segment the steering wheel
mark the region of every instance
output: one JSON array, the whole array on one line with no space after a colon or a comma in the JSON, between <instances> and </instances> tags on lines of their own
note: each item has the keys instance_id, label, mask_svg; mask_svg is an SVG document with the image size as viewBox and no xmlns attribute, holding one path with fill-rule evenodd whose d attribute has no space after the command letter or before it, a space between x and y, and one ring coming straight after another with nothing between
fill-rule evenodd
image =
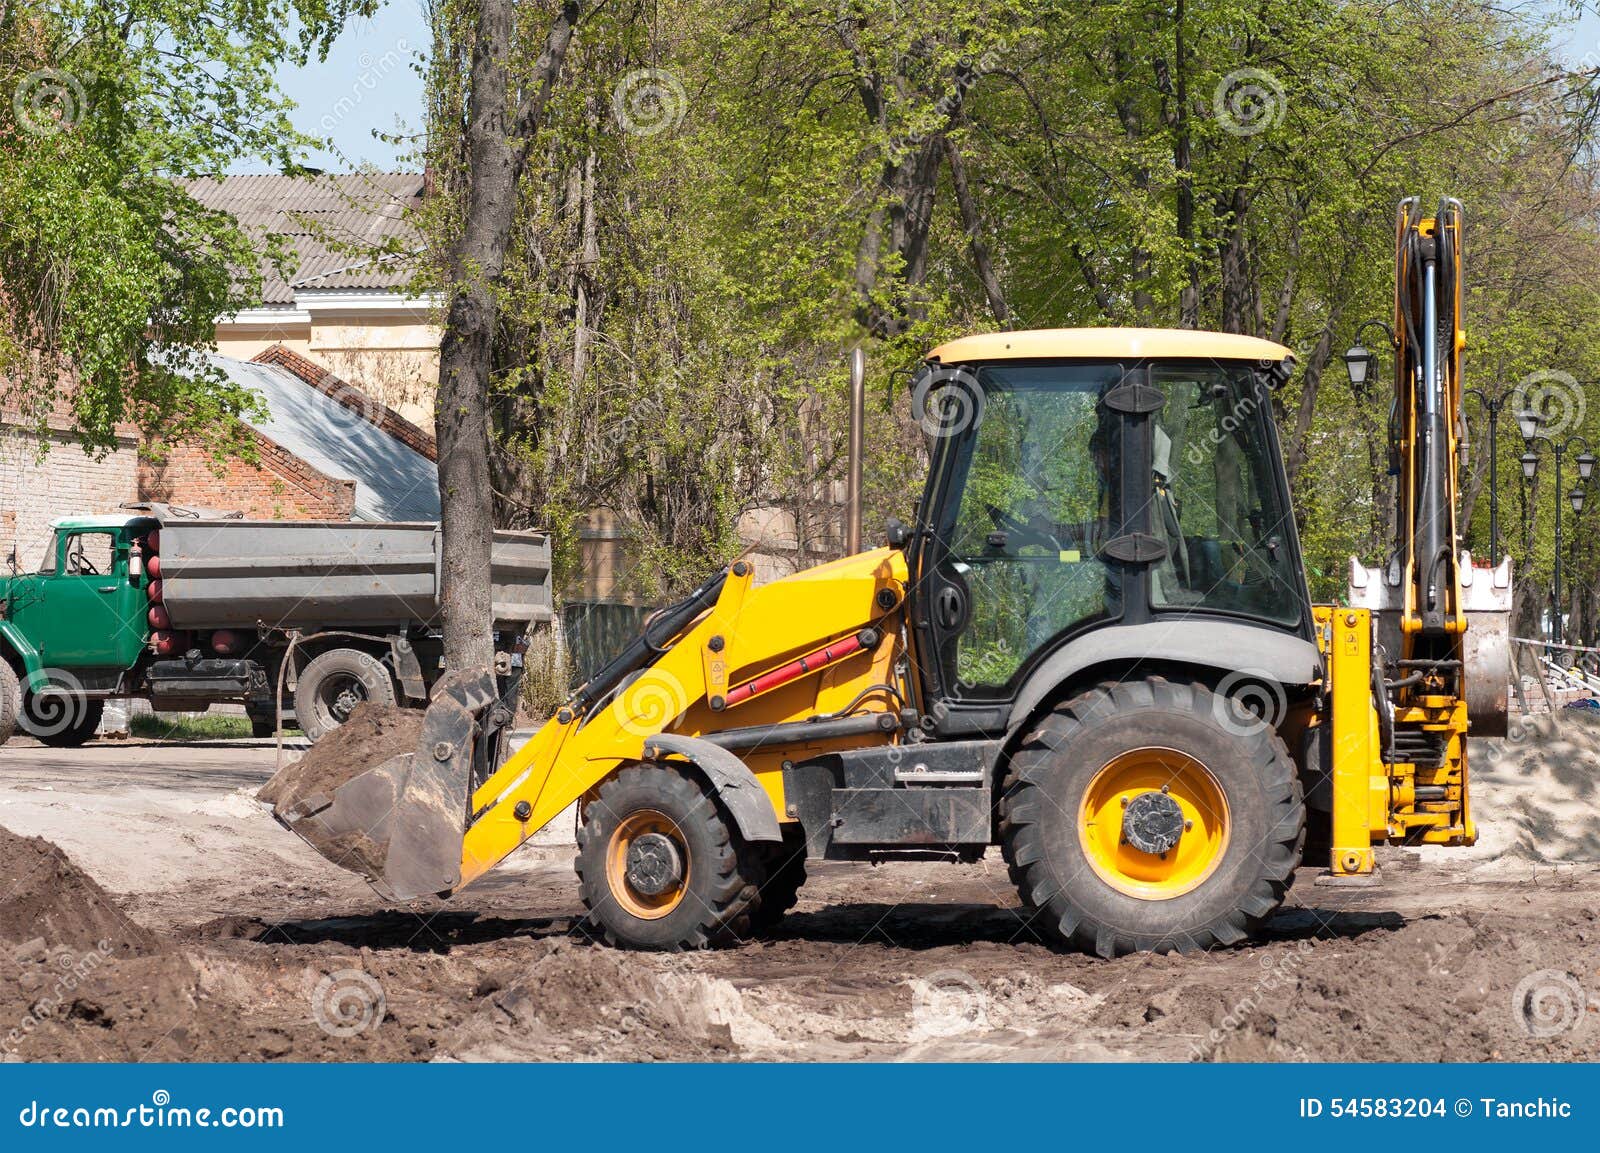
<instances>
[{"instance_id":1,"label":"steering wheel","mask_svg":"<svg viewBox=\"0 0 1600 1153\"><path fill-rule=\"evenodd\" d=\"M1056 536L1037 530L1015 516L991 504L986 504L984 508L991 521L997 529L1004 530L1018 547L1033 544L1058 552L1062 548Z\"/></svg>"},{"instance_id":2,"label":"steering wheel","mask_svg":"<svg viewBox=\"0 0 1600 1153\"><path fill-rule=\"evenodd\" d=\"M89 575L100 575L96 566L82 552L71 554L69 558L71 570L76 574Z\"/></svg>"}]
</instances>

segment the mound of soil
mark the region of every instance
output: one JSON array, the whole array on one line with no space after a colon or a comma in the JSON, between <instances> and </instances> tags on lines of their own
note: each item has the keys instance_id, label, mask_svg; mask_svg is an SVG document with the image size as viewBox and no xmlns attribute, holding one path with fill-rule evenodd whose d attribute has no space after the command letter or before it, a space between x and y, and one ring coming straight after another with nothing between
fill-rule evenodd
<instances>
[{"instance_id":1,"label":"mound of soil","mask_svg":"<svg viewBox=\"0 0 1600 1153\"><path fill-rule=\"evenodd\" d=\"M1583 983L1590 979L1591 951L1600 931L1600 920L1592 910L1554 917L1541 933L1529 933L1526 924L1492 916L1423 920L1394 931L1377 931L1353 940L1306 940L1275 957L1252 989L1214 998L1210 1013L1194 1023L1196 1059L1224 1061L1565 1061L1593 1059L1593 1035L1584 1012Z\"/></svg>"},{"instance_id":2,"label":"mound of soil","mask_svg":"<svg viewBox=\"0 0 1600 1153\"><path fill-rule=\"evenodd\" d=\"M257 799L282 811L320 794L329 797L348 780L394 756L415 751L421 735L424 713L419 710L362 703L354 708L346 722L320 739L297 761L276 773L257 794Z\"/></svg>"},{"instance_id":3,"label":"mound of soil","mask_svg":"<svg viewBox=\"0 0 1600 1153\"><path fill-rule=\"evenodd\" d=\"M1511 735L1503 739L1474 741L1469 749L1473 813L1480 830L1480 841L1472 855L1491 858L1508 856L1543 862L1600 862L1600 718L1581 710L1563 710L1558 714L1511 720Z\"/></svg>"},{"instance_id":4,"label":"mound of soil","mask_svg":"<svg viewBox=\"0 0 1600 1153\"><path fill-rule=\"evenodd\" d=\"M41 838L23 837L0 827L0 939L12 952L25 945L29 954L66 947L77 952L98 951L109 957L154 953L160 948L154 935L128 918L98 883L76 866L59 847Z\"/></svg>"}]
</instances>

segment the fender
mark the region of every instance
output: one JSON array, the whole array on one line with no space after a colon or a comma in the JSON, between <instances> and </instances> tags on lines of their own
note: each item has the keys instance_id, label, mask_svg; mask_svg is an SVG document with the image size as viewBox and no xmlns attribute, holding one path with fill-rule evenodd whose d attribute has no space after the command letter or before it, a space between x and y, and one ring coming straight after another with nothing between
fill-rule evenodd
<instances>
[{"instance_id":1,"label":"fender","mask_svg":"<svg viewBox=\"0 0 1600 1153\"><path fill-rule=\"evenodd\" d=\"M670 734L656 734L647 740L644 750L646 757L657 758L663 753L672 753L692 762L706 777L719 797L724 802L746 840L754 842L781 842L783 837L772 803L751 770L733 753L704 739Z\"/></svg>"},{"instance_id":2,"label":"fender","mask_svg":"<svg viewBox=\"0 0 1600 1153\"><path fill-rule=\"evenodd\" d=\"M1023 684L1009 718L1007 738L1012 738L1026 726L1060 685L1097 665L1127 662L1156 666L1179 664L1220 671L1233 678L1265 681L1286 687L1315 684L1323 675L1322 659L1315 643L1291 634L1246 623L1210 618L1187 618L1104 628L1072 641L1045 659Z\"/></svg>"},{"instance_id":3,"label":"fender","mask_svg":"<svg viewBox=\"0 0 1600 1153\"><path fill-rule=\"evenodd\" d=\"M44 674L43 662L38 652L26 635L14 622L8 619L0 619L0 639L15 654L22 666L22 688L31 691L41 691L49 686L48 678Z\"/></svg>"}]
</instances>

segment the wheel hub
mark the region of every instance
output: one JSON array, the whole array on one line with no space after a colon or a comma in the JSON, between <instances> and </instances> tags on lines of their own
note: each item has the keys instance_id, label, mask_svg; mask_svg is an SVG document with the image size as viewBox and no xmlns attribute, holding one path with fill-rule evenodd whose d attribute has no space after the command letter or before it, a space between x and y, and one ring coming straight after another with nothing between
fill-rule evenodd
<instances>
[{"instance_id":1,"label":"wheel hub","mask_svg":"<svg viewBox=\"0 0 1600 1153\"><path fill-rule=\"evenodd\" d=\"M628 846L626 861L626 877L629 886L644 897L657 897L678 887L684 880L682 853L670 837L658 832L646 832L634 838Z\"/></svg>"},{"instance_id":2,"label":"wheel hub","mask_svg":"<svg viewBox=\"0 0 1600 1153\"><path fill-rule=\"evenodd\" d=\"M1165 854L1176 846L1183 835L1186 819L1180 805L1164 791L1146 791L1132 798L1124 810L1122 826L1123 837L1129 845L1145 853Z\"/></svg>"}]
</instances>

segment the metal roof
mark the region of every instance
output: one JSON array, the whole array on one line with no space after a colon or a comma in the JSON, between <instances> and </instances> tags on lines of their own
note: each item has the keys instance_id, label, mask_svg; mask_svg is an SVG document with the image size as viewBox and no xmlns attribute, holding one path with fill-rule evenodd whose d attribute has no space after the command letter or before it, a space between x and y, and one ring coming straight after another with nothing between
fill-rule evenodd
<instances>
[{"instance_id":1,"label":"metal roof","mask_svg":"<svg viewBox=\"0 0 1600 1153\"><path fill-rule=\"evenodd\" d=\"M327 476L356 481L354 519L368 521L435 521L440 511L436 464L385 431L282 368L213 354L209 360L234 382L261 394L270 415L265 421L249 421L255 429Z\"/></svg>"},{"instance_id":2,"label":"metal roof","mask_svg":"<svg viewBox=\"0 0 1600 1153\"><path fill-rule=\"evenodd\" d=\"M50 522L50 529L55 530L94 530L119 528L133 522L153 519L147 515L140 514L130 515L126 513L111 513L64 517L56 518Z\"/></svg>"},{"instance_id":3,"label":"metal roof","mask_svg":"<svg viewBox=\"0 0 1600 1153\"><path fill-rule=\"evenodd\" d=\"M408 252L419 248L422 240L409 214L422 203L424 179L421 173L366 173L296 177L277 175L234 175L188 181L187 191L208 208L229 212L252 237L283 236L298 261L283 275L267 262L261 265L263 306L292 306L296 287L323 289L403 289L412 275L404 256L375 254L375 245L396 241Z\"/></svg>"},{"instance_id":4,"label":"metal roof","mask_svg":"<svg viewBox=\"0 0 1600 1153\"><path fill-rule=\"evenodd\" d=\"M1176 358L1265 361L1276 363L1293 354L1290 349L1273 342L1249 336L1193 330L1109 327L1002 332L970 336L944 343L928 353L928 358L945 364L1012 359L1057 358L1109 359Z\"/></svg>"}]
</instances>

